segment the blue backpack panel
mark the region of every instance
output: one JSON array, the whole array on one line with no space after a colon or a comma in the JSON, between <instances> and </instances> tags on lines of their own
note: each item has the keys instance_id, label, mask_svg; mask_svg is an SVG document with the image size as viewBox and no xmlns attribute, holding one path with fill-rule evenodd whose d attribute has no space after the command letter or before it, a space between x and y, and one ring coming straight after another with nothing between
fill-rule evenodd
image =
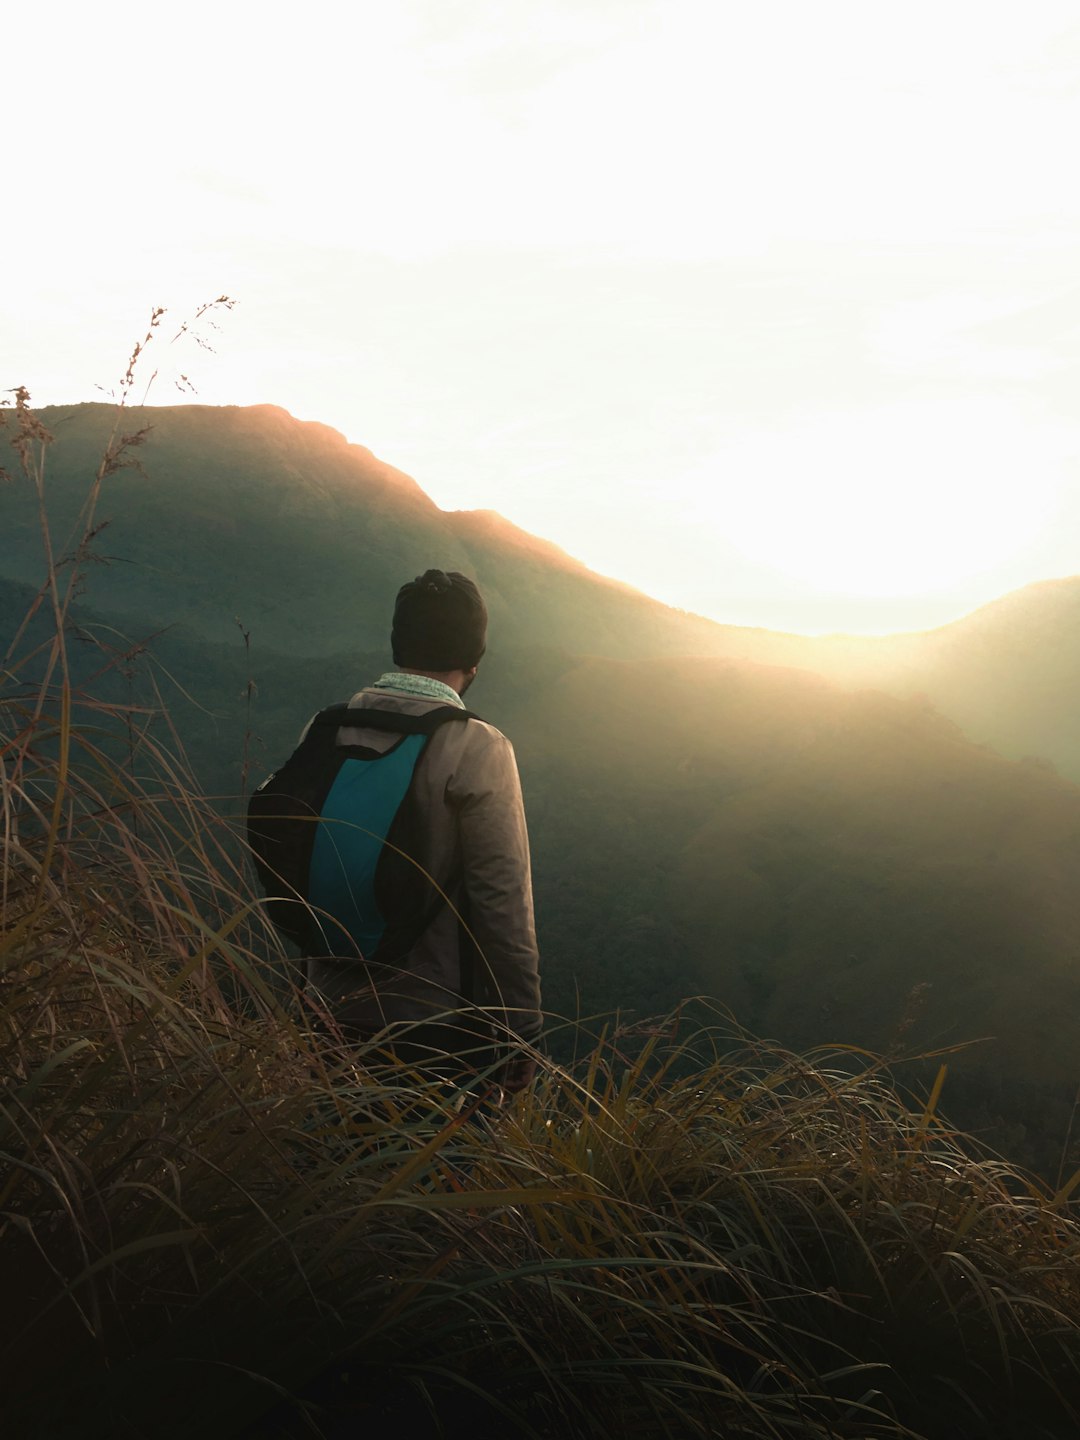
<instances>
[{"instance_id":1,"label":"blue backpack panel","mask_svg":"<svg viewBox=\"0 0 1080 1440\"><path fill-rule=\"evenodd\" d=\"M423 821L409 806L414 777L427 744L442 724L476 718L468 711L449 705L418 714L335 705L319 713L290 759L255 791L248 806L248 838L258 876L268 896L267 907L272 922L307 955L321 954L381 961L401 959L446 903L444 895L411 856L419 847L415 830ZM342 726L381 730L401 737L387 751L335 743Z\"/></svg>"}]
</instances>

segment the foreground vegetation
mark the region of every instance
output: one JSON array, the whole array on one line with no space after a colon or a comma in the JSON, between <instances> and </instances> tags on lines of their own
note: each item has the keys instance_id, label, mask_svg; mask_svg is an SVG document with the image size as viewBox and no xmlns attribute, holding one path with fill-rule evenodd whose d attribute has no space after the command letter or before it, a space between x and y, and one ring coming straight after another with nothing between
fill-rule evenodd
<instances>
[{"instance_id":1,"label":"foreground vegetation","mask_svg":"<svg viewBox=\"0 0 1080 1440\"><path fill-rule=\"evenodd\" d=\"M937 1113L937 1090L920 1110L905 1106L882 1063L847 1051L796 1055L733 1036L717 1016L604 1029L566 1066L549 1065L534 1091L501 1108L476 1093L454 1094L368 1050L344 1051L290 985L288 964L251 894L229 825L202 797L168 744L167 716L72 691L66 622L82 550L52 562L36 607L55 621L49 638L7 655L0 693L0 1045L0 1212L5 1302L0 1313L0 1380L10 1433L26 1436L338 1436L390 1432L483 1436L965 1437L1074 1436L1080 1420L1080 1231L1070 1179L1050 1189L953 1135ZM24 408L16 418L28 481L40 484L42 437ZM125 447L119 432L110 443L96 486Z\"/></svg>"}]
</instances>

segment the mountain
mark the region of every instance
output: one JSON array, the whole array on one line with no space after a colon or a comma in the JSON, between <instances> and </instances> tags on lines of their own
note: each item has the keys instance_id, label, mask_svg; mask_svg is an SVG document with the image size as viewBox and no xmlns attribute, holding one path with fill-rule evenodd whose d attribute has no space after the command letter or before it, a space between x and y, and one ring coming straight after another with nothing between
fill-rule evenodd
<instances>
[{"instance_id":1,"label":"mountain","mask_svg":"<svg viewBox=\"0 0 1080 1440\"><path fill-rule=\"evenodd\" d=\"M923 691L972 737L1016 758L1029 757L1050 761L1072 779L1080 781L1080 728L1076 721L1077 697L1080 693L1080 576L1032 584L974 612L960 621L927 635L919 646L895 645L896 661L885 681L899 693Z\"/></svg>"},{"instance_id":2,"label":"mountain","mask_svg":"<svg viewBox=\"0 0 1080 1440\"><path fill-rule=\"evenodd\" d=\"M850 692L805 672L720 660L663 660L644 665L576 657L508 718L526 779L541 914L550 954L588 958L588 997L613 1007L630 991L642 1006L662 1010L679 993L713 995L751 1028L797 1048L829 1041L908 1051L984 1040L953 1061L952 1094L997 1098L995 1115L1044 1133L1048 1146L1063 1139L1080 1069L1080 791L1045 768L1012 762L972 742L930 706L873 692ZM564 1009L575 1007L570 978L556 975L549 998Z\"/></svg>"},{"instance_id":3,"label":"mountain","mask_svg":"<svg viewBox=\"0 0 1080 1440\"><path fill-rule=\"evenodd\" d=\"M543 643L607 654L644 655L717 651L723 627L664 606L620 583L600 578L552 544L538 540L490 512L448 513L439 510L414 481L324 425L296 420L275 406L217 407L191 406L128 409L123 424L130 434L148 426L148 436L130 455L146 473L130 467L106 478L99 509L109 524L95 548L113 563L95 567L91 599L98 610L141 625L148 615L184 625L210 641L235 640L239 616L258 644L283 654L310 655L384 647L394 595L402 581L434 564L476 574L489 604L493 648ZM52 434L45 489L57 548L70 536L116 417L115 406L85 404L43 409L39 415ZM4 490L4 525L0 535L0 575L35 584L42 568L36 497L24 483Z\"/></svg>"},{"instance_id":4,"label":"mountain","mask_svg":"<svg viewBox=\"0 0 1080 1440\"><path fill-rule=\"evenodd\" d=\"M808 637L719 624L660 604L626 585L597 576L554 545L526 533L493 512L442 512L409 477L324 425L298 421L275 406L131 408L123 418L127 432L150 432L132 456L143 465L106 477L99 512L110 521L95 548L114 563L95 566L89 598L97 610L141 629L147 618L187 627L206 641L236 642L238 619L263 651L304 656L383 651L393 595L403 579L434 563L475 574L489 599L492 653L543 645L574 653L643 658L695 654L807 669L854 689L871 687L908 697L924 696L975 740L1016 759L1028 756L1055 764L1067 777L1080 781L1080 732L1071 719L1080 685L1080 577L1033 585L932 632L882 637ZM70 534L116 416L115 406L85 404L39 412L52 434L46 486L57 546ZM26 484L14 484L3 491L4 525L0 531L0 575L36 584L41 567L37 501Z\"/></svg>"},{"instance_id":5,"label":"mountain","mask_svg":"<svg viewBox=\"0 0 1080 1440\"><path fill-rule=\"evenodd\" d=\"M1080 693L1080 576L1034 583L980 608L956 622L927 632L876 637L776 637L770 654L776 662L811 669L849 687L875 687L899 695L925 698L957 722L972 739L992 746L1010 757L1049 761L1074 780L1080 781L1080 729L1075 722L1076 698ZM758 655L752 636L742 645L742 654Z\"/></svg>"},{"instance_id":6,"label":"mountain","mask_svg":"<svg viewBox=\"0 0 1080 1440\"><path fill-rule=\"evenodd\" d=\"M704 993L747 1025L797 1047L829 1042L899 1051L980 1041L953 1061L945 1107L1044 1167L1059 1159L1080 1074L1080 792L1040 756L1068 769L1080 580L1032 587L936 632L876 640L787 636L716 625L605 579L490 512L445 514L407 477L325 427L293 420L275 407L129 411L126 426L154 426L136 454L146 469L107 476L98 513L111 522L95 544L115 561L92 567L74 615L76 677L107 698L157 703L152 681L162 687L194 767L212 793L232 798L285 755L313 710L354 691L386 664L389 615L396 586L431 563L474 573L490 601L492 643L469 703L514 737L528 803L548 1006L566 1014L619 1010L631 1021ZM102 405L42 411L56 439L48 453L46 486L55 537L70 532L115 412ZM0 491L0 652L31 602L41 566L36 503L27 485ZM41 611L19 647L25 657L48 631ZM125 639L160 632L143 655L127 655Z\"/></svg>"}]
</instances>

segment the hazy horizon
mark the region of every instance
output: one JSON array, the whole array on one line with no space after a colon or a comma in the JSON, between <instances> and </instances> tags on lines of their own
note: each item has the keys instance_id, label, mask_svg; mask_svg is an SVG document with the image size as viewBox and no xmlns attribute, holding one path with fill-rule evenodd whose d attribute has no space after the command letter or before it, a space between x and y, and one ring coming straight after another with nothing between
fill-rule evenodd
<instances>
[{"instance_id":1,"label":"hazy horizon","mask_svg":"<svg viewBox=\"0 0 1080 1440\"><path fill-rule=\"evenodd\" d=\"M954 604L936 597L909 601L910 623L895 623L898 602L888 599L825 597L815 600L799 597L798 618L804 623L790 622L791 600L784 597L755 596L743 612L737 600L732 602L727 613L711 613L649 589L631 576L597 568L586 556L574 553L559 536L532 531L506 512L490 505L469 506L440 503L419 475L409 475L443 511L492 511L542 543L552 544L602 578L630 586L655 600L722 625L821 638L833 636L874 637L918 633L944 627L1029 585L1065 581L1075 577L1077 571L1032 576L1002 589L988 591L983 598L958 597ZM207 404L196 394L185 399L179 395L174 401L137 397L129 403L154 408ZM349 443L371 451L379 461L409 474L392 456L375 452L362 440L351 438L335 426L329 425ZM314 415L299 416L272 401L254 402L239 408L268 407L281 410L301 423L328 424ZM814 614L847 616L848 624L813 623ZM87 401L51 402L39 409L91 403L110 403L99 396ZM892 622L888 628L874 623L876 615L889 616ZM850 623L850 616L861 612L865 624ZM774 624L767 618L773 611L779 617ZM152 469L152 448L147 453ZM736 618L744 613L752 618Z\"/></svg>"},{"instance_id":2,"label":"hazy horizon","mask_svg":"<svg viewBox=\"0 0 1080 1440\"><path fill-rule=\"evenodd\" d=\"M156 366L154 402L269 403L329 424L411 474L443 508L489 508L663 601L725 622L807 632L893 632L938 625L1031 581L1080 572L1080 424L1075 415L1080 305L1073 258L1080 235L1080 198L1064 183L1080 118L1080 25L1065 0L1039 0L1021 11L915 3L898 12L837 0L810 9L785 0L748 11L691 0L559 0L527 24L492 3L335 7L314 0L301 34L271 5L258 23L201 2L160 21L151 86L138 7L116 0L108 24L44 0L34 21L53 14L49 82L66 104L43 107L33 66L15 70L11 104L35 120L1 309L8 385L26 384L40 405L113 389L155 303L176 328L198 304L225 291L239 302L204 349L158 342L135 395Z\"/></svg>"}]
</instances>

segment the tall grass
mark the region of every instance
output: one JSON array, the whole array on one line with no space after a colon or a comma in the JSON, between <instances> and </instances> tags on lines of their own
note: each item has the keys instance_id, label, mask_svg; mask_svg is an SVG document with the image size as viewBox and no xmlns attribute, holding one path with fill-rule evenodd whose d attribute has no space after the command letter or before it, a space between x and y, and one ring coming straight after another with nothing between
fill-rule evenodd
<instances>
[{"instance_id":1,"label":"tall grass","mask_svg":"<svg viewBox=\"0 0 1080 1440\"><path fill-rule=\"evenodd\" d=\"M10 650L0 690L0 1016L4 1080L0 1119L0 1230L3 1246L0 1371L10 1433L29 1436L348 1435L844 1437L1073 1436L1080 1425L1080 1237L1069 1180L1054 1194L949 1131L932 1099L917 1112L902 1103L882 1062L837 1051L795 1056L749 1038L732 1054L729 1026L709 1017L637 1036L605 1031L570 1068L548 1066L533 1091L499 1108L389 1062L373 1047L343 1048L289 985L287 961L250 889L231 827L196 791L163 715L74 693L66 661L70 595L109 464L125 458L122 432L96 480L67 573L48 543L44 436L22 396L11 419L21 476L41 494L47 575L38 600L56 622L44 651Z\"/></svg>"}]
</instances>

